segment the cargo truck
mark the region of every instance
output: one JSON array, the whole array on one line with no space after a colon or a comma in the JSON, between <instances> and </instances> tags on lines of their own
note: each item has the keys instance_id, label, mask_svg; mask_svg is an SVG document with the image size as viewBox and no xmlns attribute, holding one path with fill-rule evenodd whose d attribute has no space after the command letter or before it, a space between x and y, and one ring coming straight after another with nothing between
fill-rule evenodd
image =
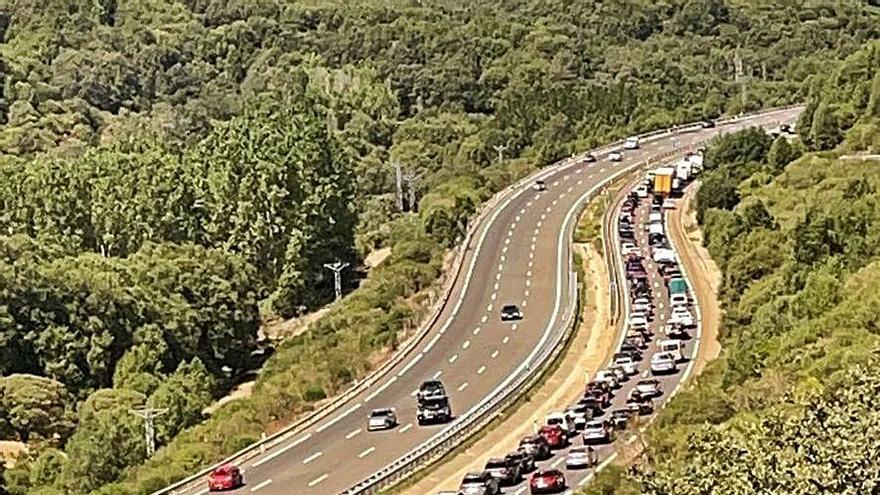
<instances>
[{"instance_id":1,"label":"cargo truck","mask_svg":"<svg viewBox=\"0 0 880 495\"><path fill-rule=\"evenodd\" d=\"M675 174L675 169L670 167L662 167L654 170L654 194L657 195L668 196L672 190L672 184Z\"/></svg>"}]
</instances>

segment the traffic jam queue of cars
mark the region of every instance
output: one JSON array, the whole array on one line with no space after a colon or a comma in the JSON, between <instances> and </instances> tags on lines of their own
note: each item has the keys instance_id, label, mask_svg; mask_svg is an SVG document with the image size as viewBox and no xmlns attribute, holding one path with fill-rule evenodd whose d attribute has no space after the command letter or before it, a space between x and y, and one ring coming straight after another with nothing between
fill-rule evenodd
<instances>
[{"instance_id":1,"label":"traffic jam queue of cars","mask_svg":"<svg viewBox=\"0 0 880 495\"><path fill-rule=\"evenodd\" d=\"M563 411L550 413L534 434L524 437L515 451L489 459L482 471L469 472L456 492L442 492L451 495L485 495L502 493L502 488L520 485L530 473L528 487L531 494L564 492L570 487L565 472L593 468L608 454L622 431L635 426L637 419L655 413L655 400L664 395L663 378L668 376L672 385L687 358L686 345L696 325L687 285L677 264L675 255L666 237L663 210L675 207L674 197L692 177L702 163L700 155L690 155L683 160L687 162L687 173L669 174L669 167L648 173L624 200L617 225L622 260L625 268L630 308L622 343L609 366L597 372L587 384L582 397ZM661 176L660 192L655 193L656 176ZM511 493L522 493L521 488ZM635 140L630 146L639 146Z\"/></svg>"}]
</instances>

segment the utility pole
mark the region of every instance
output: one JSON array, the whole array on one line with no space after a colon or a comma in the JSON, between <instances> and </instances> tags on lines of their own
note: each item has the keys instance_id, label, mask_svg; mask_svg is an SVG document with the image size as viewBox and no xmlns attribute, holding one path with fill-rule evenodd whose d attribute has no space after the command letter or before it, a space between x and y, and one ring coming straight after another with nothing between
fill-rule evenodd
<instances>
[{"instance_id":1,"label":"utility pole","mask_svg":"<svg viewBox=\"0 0 880 495\"><path fill-rule=\"evenodd\" d=\"M143 408L130 410L131 413L143 419L145 424L146 453L148 458L153 456L155 452L155 418L167 412L167 409L160 409L147 406Z\"/></svg>"},{"instance_id":2,"label":"utility pole","mask_svg":"<svg viewBox=\"0 0 880 495\"><path fill-rule=\"evenodd\" d=\"M743 71L742 59L740 55L740 46L738 45L734 54L735 76L735 82L740 85L741 93L741 114L746 111L747 98L746 87L746 80Z\"/></svg>"},{"instance_id":3,"label":"utility pole","mask_svg":"<svg viewBox=\"0 0 880 495\"><path fill-rule=\"evenodd\" d=\"M506 145L495 145L493 146L494 150L498 153L498 163L501 163L503 160L503 153L508 149L509 145L505 144Z\"/></svg>"},{"instance_id":4,"label":"utility pole","mask_svg":"<svg viewBox=\"0 0 880 495\"><path fill-rule=\"evenodd\" d=\"M407 185L408 200L407 209L409 211L416 211L416 186L422 175L410 170L402 174L402 182ZM402 196L401 198L401 204L402 202Z\"/></svg>"},{"instance_id":5,"label":"utility pole","mask_svg":"<svg viewBox=\"0 0 880 495\"><path fill-rule=\"evenodd\" d=\"M334 263L329 263L322 265L326 268L334 272L334 276L335 298L336 300L340 299L342 295L341 278L341 273L345 268L349 266L349 263L344 263L338 261Z\"/></svg>"},{"instance_id":6,"label":"utility pole","mask_svg":"<svg viewBox=\"0 0 880 495\"><path fill-rule=\"evenodd\" d=\"M395 168L396 180L396 196L398 209L401 213L404 211L403 200L403 174L400 162L395 160L393 164Z\"/></svg>"}]
</instances>

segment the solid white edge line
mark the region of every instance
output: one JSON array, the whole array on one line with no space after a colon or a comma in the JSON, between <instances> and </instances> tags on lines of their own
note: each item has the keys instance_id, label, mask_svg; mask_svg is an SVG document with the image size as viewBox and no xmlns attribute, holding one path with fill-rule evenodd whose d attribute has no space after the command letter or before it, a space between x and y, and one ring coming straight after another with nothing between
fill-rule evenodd
<instances>
[{"instance_id":1,"label":"solid white edge line","mask_svg":"<svg viewBox=\"0 0 880 495\"><path fill-rule=\"evenodd\" d=\"M251 464L251 467L255 468L270 461L286 452L291 449L299 445L308 440L313 436L310 432L297 440L283 447L255 462Z\"/></svg>"}]
</instances>

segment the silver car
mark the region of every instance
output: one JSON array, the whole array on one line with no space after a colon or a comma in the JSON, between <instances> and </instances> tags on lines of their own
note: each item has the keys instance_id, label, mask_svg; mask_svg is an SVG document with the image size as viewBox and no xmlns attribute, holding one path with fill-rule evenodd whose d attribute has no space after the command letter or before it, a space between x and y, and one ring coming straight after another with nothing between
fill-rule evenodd
<instances>
[{"instance_id":1,"label":"silver car","mask_svg":"<svg viewBox=\"0 0 880 495\"><path fill-rule=\"evenodd\" d=\"M661 352L652 356L651 363L651 372L655 374L672 373L678 370L675 357L671 352Z\"/></svg>"},{"instance_id":2,"label":"silver car","mask_svg":"<svg viewBox=\"0 0 880 495\"><path fill-rule=\"evenodd\" d=\"M594 466L598 463L598 457L595 451L589 447L572 447L566 457L565 464L567 469L582 469Z\"/></svg>"},{"instance_id":3,"label":"silver car","mask_svg":"<svg viewBox=\"0 0 880 495\"><path fill-rule=\"evenodd\" d=\"M381 409L376 409L370 412L368 416L368 431L373 431L390 429L397 426L398 422L395 410L392 408L383 408Z\"/></svg>"},{"instance_id":4,"label":"silver car","mask_svg":"<svg viewBox=\"0 0 880 495\"><path fill-rule=\"evenodd\" d=\"M604 443L609 443L612 439L611 435L612 435L611 429L605 420L600 419L588 422L584 429L582 437L585 444Z\"/></svg>"}]
</instances>

